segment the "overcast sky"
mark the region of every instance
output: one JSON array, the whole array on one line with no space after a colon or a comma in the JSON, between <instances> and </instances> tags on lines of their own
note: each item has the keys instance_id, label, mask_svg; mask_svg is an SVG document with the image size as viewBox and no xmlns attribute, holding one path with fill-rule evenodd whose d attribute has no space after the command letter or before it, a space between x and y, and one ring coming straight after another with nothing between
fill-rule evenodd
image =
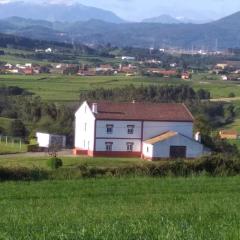
<instances>
[{"instance_id":1,"label":"overcast sky","mask_svg":"<svg viewBox=\"0 0 240 240\"><path fill-rule=\"evenodd\" d=\"M162 14L168 14L172 15L176 17L183 17L195 19L217 19L235 12L240 11L240 0L26 0L32 2L43 2L41 1L50 2L62 2L66 3L74 1L90 6L93 6L113 11L114 12L121 17L125 19L134 21L139 20L150 17L158 16ZM13 0L0 0L0 2L9 1L15 1Z\"/></svg>"}]
</instances>

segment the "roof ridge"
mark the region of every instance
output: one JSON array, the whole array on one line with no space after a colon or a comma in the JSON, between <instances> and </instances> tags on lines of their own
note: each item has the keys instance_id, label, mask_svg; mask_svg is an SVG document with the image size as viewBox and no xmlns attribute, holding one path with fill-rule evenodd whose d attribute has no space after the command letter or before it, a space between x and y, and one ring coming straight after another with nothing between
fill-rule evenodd
<instances>
[{"instance_id":1,"label":"roof ridge","mask_svg":"<svg viewBox=\"0 0 240 240\"><path fill-rule=\"evenodd\" d=\"M195 120L192 114L188 108L185 103L182 103L182 104L188 113L191 117L193 121Z\"/></svg>"}]
</instances>

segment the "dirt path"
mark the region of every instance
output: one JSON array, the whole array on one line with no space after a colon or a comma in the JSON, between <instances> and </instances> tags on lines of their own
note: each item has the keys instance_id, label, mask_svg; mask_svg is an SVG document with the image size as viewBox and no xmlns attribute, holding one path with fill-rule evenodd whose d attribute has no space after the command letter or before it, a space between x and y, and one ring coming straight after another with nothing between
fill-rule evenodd
<instances>
[{"instance_id":1,"label":"dirt path","mask_svg":"<svg viewBox=\"0 0 240 240\"><path fill-rule=\"evenodd\" d=\"M0 159L3 158L10 158L17 157L15 158L28 157L47 157L49 156L48 153L42 152L39 152L35 153L24 153L10 154L0 155ZM74 157L74 156L71 151L72 150L67 150L59 152L58 151L58 156L61 157Z\"/></svg>"},{"instance_id":2,"label":"dirt path","mask_svg":"<svg viewBox=\"0 0 240 240\"><path fill-rule=\"evenodd\" d=\"M231 102L240 100L240 97L235 97L233 98L222 98L214 99L210 99L211 102L221 102L219 101L227 102Z\"/></svg>"}]
</instances>

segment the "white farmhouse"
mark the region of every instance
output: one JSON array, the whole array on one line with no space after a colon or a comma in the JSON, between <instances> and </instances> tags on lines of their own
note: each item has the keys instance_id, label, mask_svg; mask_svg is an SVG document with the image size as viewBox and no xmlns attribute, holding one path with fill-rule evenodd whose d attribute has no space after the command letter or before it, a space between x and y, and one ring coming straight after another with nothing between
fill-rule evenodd
<instances>
[{"instance_id":1,"label":"white farmhouse","mask_svg":"<svg viewBox=\"0 0 240 240\"><path fill-rule=\"evenodd\" d=\"M77 111L75 115L75 144L74 155L84 154L90 156L128 157L141 157L150 160L165 158L175 158L179 157L186 158L195 158L201 156L207 152L204 147L200 142L200 136L198 132L195 140L193 136L193 117L187 108L184 104L172 104L132 103L118 103L102 102L94 103L84 102Z\"/></svg>"}]
</instances>

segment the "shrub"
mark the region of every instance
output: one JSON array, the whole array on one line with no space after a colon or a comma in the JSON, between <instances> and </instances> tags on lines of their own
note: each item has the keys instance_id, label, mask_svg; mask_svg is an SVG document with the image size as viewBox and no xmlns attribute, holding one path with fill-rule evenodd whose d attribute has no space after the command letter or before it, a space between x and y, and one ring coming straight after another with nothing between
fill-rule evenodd
<instances>
[{"instance_id":1,"label":"shrub","mask_svg":"<svg viewBox=\"0 0 240 240\"><path fill-rule=\"evenodd\" d=\"M51 169L55 170L63 166L63 164L62 160L56 157L49 159L47 163L47 164Z\"/></svg>"},{"instance_id":2,"label":"shrub","mask_svg":"<svg viewBox=\"0 0 240 240\"><path fill-rule=\"evenodd\" d=\"M27 152L38 152L39 151L39 147L38 144L30 144L28 145L27 146Z\"/></svg>"},{"instance_id":3,"label":"shrub","mask_svg":"<svg viewBox=\"0 0 240 240\"><path fill-rule=\"evenodd\" d=\"M21 168L5 168L1 167L0 170L0 181L37 181L47 179L49 178L49 172L42 169L33 168L35 169Z\"/></svg>"},{"instance_id":4,"label":"shrub","mask_svg":"<svg viewBox=\"0 0 240 240\"><path fill-rule=\"evenodd\" d=\"M232 93L229 93L228 97L230 98L234 98L236 96L235 93L231 92Z\"/></svg>"}]
</instances>

